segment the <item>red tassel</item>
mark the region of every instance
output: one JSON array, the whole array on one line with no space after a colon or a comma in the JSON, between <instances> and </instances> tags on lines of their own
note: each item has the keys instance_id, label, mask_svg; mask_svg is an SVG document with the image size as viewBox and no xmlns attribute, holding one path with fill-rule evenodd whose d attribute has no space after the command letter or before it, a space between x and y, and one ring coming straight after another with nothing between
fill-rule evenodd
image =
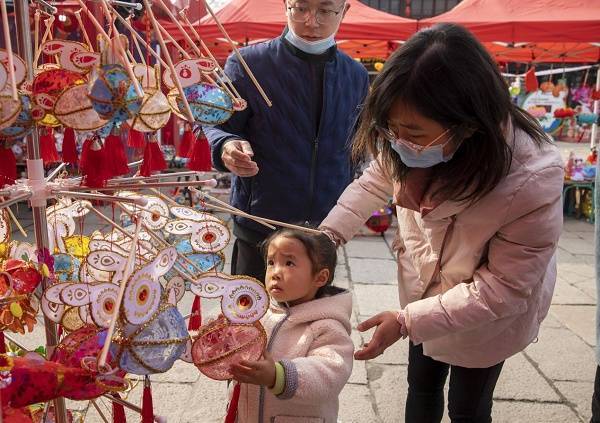
<instances>
[{"instance_id":1,"label":"red tassel","mask_svg":"<svg viewBox=\"0 0 600 423\"><path fill-rule=\"evenodd\" d=\"M111 177L126 175L129 171L126 153L120 136L111 134L105 139L104 146L105 156L109 158L107 161L107 171Z\"/></svg>"},{"instance_id":2,"label":"red tassel","mask_svg":"<svg viewBox=\"0 0 600 423\"><path fill-rule=\"evenodd\" d=\"M112 403L113 413L113 423L126 423L126 418L125 411L123 405L119 404L118 403L113 401ZM121 398L118 393L112 393L113 397L117 398Z\"/></svg>"},{"instance_id":3,"label":"red tassel","mask_svg":"<svg viewBox=\"0 0 600 423\"><path fill-rule=\"evenodd\" d=\"M211 171L212 167L210 147L207 139L204 134L201 134L196 140L190 153L189 158L190 159L186 167L194 171Z\"/></svg>"},{"instance_id":4,"label":"red tassel","mask_svg":"<svg viewBox=\"0 0 600 423\"><path fill-rule=\"evenodd\" d=\"M188 325L188 331L199 331L201 324L201 300L200 296L195 296L192 306L191 314L190 319Z\"/></svg>"},{"instance_id":5,"label":"red tassel","mask_svg":"<svg viewBox=\"0 0 600 423\"><path fill-rule=\"evenodd\" d=\"M5 185L14 183L17 177L16 159L13 152L11 148L5 148L4 146L0 146L0 187L3 187Z\"/></svg>"},{"instance_id":6,"label":"red tassel","mask_svg":"<svg viewBox=\"0 0 600 423\"><path fill-rule=\"evenodd\" d=\"M62 151L63 162L69 164L73 165L77 165L78 159L74 129L70 128L66 128L64 132Z\"/></svg>"},{"instance_id":7,"label":"red tassel","mask_svg":"<svg viewBox=\"0 0 600 423\"><path fill-rule=\"evenodd\" d=\"M525 77L525 83L526 91L529 92L533 92L538 90L539 86L537 78L535 74L535 67L532 67L526 72Z\"/></svg>"},{"instance_id":8,"label":"red tassel","mask_svg":"<svg viewBox=\"0 0 600 423\"><path fill-rule=\"evenodd\" d=\"M40 154L45 166L56 163L61 161L56 148L56 143L54 135L52 129L48 129L45 134L41 136L39 140L40 146Z\"/></svg>"},{"instance_id":9,"label":"red tassel","mask_svg":"<svg viewBox=\"0 0 600 423\"><path fill-rule=\"evenodd\" d=\"M152 396L150 380L146 375L144 384L142 404L142 423L154 423L154 414Z\"/></svg>"},{"instance_id":10,"label":"red tassel","mask_svg":"<svg viewBox=\"0 0 600 423\"><path fill-rule=\"evenodd\" d=\"M164 156L157 141L153 140L147 142L144 154L143 163L140 169L140 174L145 177L150 176L154 172L161 171L167 168L167 164L164 158Z\"/></svg>"},{"instance_id":11,"label":"red tassel","mask_svg":"<svg viewBox=\"0 0 600 423\"><path fill-rule=\"evenodd\" d=\"M2 331L0 331L0 352L1 354L5 354L6 352L6 348L4 332Z\"/></svg>"},{"instance_id":12,"label":"red tassel","mask_svg":"<svg viewBox=\"0 0 600 423\"><path fill-rule=\"evenodd\" d=\"M129 147L134 148L140 148L138 149L144 148L145 144L145 138L143 133L132 128L130 128L129 131L128 136L128 140L127 142Z\"/></svg>"},{"instance_id":13,"label":"red tassel","mask_svg":"<svg viewBox=\"0 0 600 423\"><path fill-rule=\"evenodd\" d=\"M240 396L240 384L236 383L234 387L232 396L224 423L235 423L237 415L239 398Z\"/></svg>"},{"instance_id":14,"label":"red tassel","mask_svg":"<svg viewBox=\"0 0 600 423\"><path fill-rule=\"evenodd\" d=\"M188 128L184 133L178 148L177 155L180 157L187 158L190 153L190 148L192 147L194 140L193 132Z\"/></svg>"},{"instance_id":15,"label":"red tassel","mask_svg":"<svg viewBox=\"0 0 600 423\"><path fill-rule=\"evenodd\" d=\"M105 186L106 182L109 176L106 171L105 159L105 155L99 140L95 139L87 139L84 144L82 151L80 168L81 172L84 177L83 182L84 185L95 188Z\"/></svg>"}]
</instances>

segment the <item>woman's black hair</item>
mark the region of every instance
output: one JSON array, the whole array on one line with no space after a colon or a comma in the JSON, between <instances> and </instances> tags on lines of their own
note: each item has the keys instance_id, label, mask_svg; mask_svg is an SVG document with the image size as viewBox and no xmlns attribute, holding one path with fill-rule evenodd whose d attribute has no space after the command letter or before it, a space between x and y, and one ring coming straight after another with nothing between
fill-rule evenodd
<instances>
[{"instance_id":1,"label":"woman's black hair","mask_svg":"<svg viewBox=\"0 0 600 423\"><path fill-rule=\"evenodd\" d=\"M327 289L334 279L337 262L337 255L336 246L327 235L323 234L310 233L299 229L284 228L272 233L262 244L262 252L266 262L267 260L268 248L271 242L280 237L295 239L302 243L312 264L312 271L313 276L323 269L329 270L329 278L326 284L317 291L316 297L318 298L324 295L328 291Z\"/></svg>"},{"instance_id":2,"label":"woman's black hair","mask_svg":"<svg viewBox=\"0 0 600 423\"><path fill-rule=\"evenodd\" d=\"M537 145L550 141L535 118L512 103L506 83L501 74L497 65L484 48L469 31L455 24L440 24L418 32L405 43L390 57L380 75L376 78L361 114L360 124L353 145L353 157L358 162L369 152L376 158L380 153L383 166L394 181L404 183L410 168L403 164L398 155L392 150L389 142L382 142L377 126L387 128L389 111L398 102L450 129L452 143L459 146L452 160L432 167L431 181L436 181L434 196L457 201L476 200L493 190L508 172L512 161L512 150L505 136L506 124L511 122L514 127L525 131Z\"/></svg>"}]
</instances>

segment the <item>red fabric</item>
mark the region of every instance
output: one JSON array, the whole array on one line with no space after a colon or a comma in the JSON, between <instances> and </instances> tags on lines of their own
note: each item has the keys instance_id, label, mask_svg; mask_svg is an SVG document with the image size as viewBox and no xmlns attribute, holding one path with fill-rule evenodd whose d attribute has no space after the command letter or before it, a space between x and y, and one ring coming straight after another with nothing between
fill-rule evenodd
<instances>
[{"instance_id":1,"label":"red fabric","mask_svg":"<svg viewBox=\"0 0 600 423\"><path fill-rule=\"evenodd\" d=\"M509 43L483 43L489 53L499 62L548 62L571 63L596 63L600 61L600 46L594 46L588 43L573 43L553 42L541 43L537 42Z\"/></svg>"},{"instance_id":2,"label":"red fabric","mask_svg":"<svg viewBox=\"0 0 600 423\"><path fill-rule=\"evenodd\" d=\"M240 394L240 384L236 383L234 387L232 396L224 423L235 423L237 415L238 406Z\"/></svg>"},{"instance_id":3,"label":"red fabric","mask_svg":"<svg viewBox=\"0 0 600 423\"><path fill-rule=\"evenodd\" d=\"M69 164L76 165L78 160L75 136L74 130L71 128L66 128L64 132L62 151L63 162Z\"/></svg>"},{"instance_id":4,"label":"red fabric","mask_svg":"<svg viewBox=\"0 0 600 423\"><path fill-rule=\"evenodd\" d=\"M16 159L13 152L11 148L5 148L4 146L0 146L0 187L3 187L5 185L14 183L17 176Z\"/></svg>"},{"instance_id":5,"label":"red fabric","mask_svg":"<svg viewBox=\"0 0 600 423\"><path fill-rule=\"evenodd\" d=\"M144 152L143 163L140 169L140 174L145 177L149 176L153 173L166 169L167 165L162 152L159 145L156 141L149 141L147 144Z\"/></svg>"},{"instance_id":6,"label":"red fabric","mask_svg":"<svg viewBox=\"0 0 600 423\"><path fill-rule=\"evenodd\" d=\"M188 331L196 331L200 329L201 323L201 300L200 296L195 296L192 306L190 319L188 325Z\"/></svg>"},{"instance_id":7,"label":"red fabric","mask_svg":"<svg viewBox=\"0 0 600 423\"><path fill-rule=\"evenodd\" d=\"M45 165L56 163L61 161L56 148L56 143L54 135L52 129L48 129L39 139L40 149L40 155Z\"/></svg>"},{"instance_id":8,"label":"red fabric","mask_svg":"<svg viewBox=\"0 0 600 423\"><path fill-rule=\"evenodd\" d=\"M125 175L129 173L127 158L122 140L121 139L120 135L115 135L111 134L105 139L104 148L106 157L108 157L107 163L107 171L111 177L120 176Z\"/></svg>"},{"instance_id":9,"label":"red fabric","mask_svg":"<svg viewBox=\"0 0 600 423\"><path fill-rule=\"evenodd\" d=\"M532 67L526 72L525 77L525 83L526 91L529 92L533 92L538 90L539 86L537 78L535 74L535 67Z\"/></svg>"},{"instance_id":10,"label":"red fabric","mask_svg":"<svg viewBox=\"0 0 600 423\"><path fill-rule=\"evenodd\" d=\"M4 333L3 331L0 331L0 353L5 354L6 352L6 347Z\"/></svg>"},{"instance_id":11,"label":"red fabric","mask_svg":"<svg viewBox=\"0 0 600 423\"><path fill-rule=\"evenodd\" d=\"M201 134L196 140L190 153L189 158L190 159L186 167L194 171L208 171L212 170L212 165L210 147L207 139L205 135Z\"/></svg>"},{"instance_id":12,"label":"red fabric","mask_svg":"<svg viewBox=\"0 0 600 423\"><path fill-rule=\"evenodd\" d=\"M152 397L151 386L144 386L143 392L142 407L142 423L154 423L154 414Z\"/></svg>"},{"instance_id":13,"label":"red fabric","mask_svg":"<svg viewBox=\"0 0 600 423\"><path fill-rule=\"evenodd\" d=\"M480 41L489 42L560 42L565 43L572 42L597 42L600 31L600 2L596 0L464 0L451 10L441 15L419 21L419 29L443 22L452 22L465 26L475 34Z\"/></svg>"},{"instance_id":14,"label":"red fabric","mask_svg":"<svg viewBox=\"0 0 600 423\"><path fill-rule=\"evenodd\" d=\"M128 146L132 148L143 148L145 145L145 138L143 133L133 129L134 128L130 128L128 135Z\"/></svg>"},{"instance_id":15,"label":"red fabric","mask_svg":"<svg viewBox=\"0 0 600 423\"><path fill-rule=\"evenodd\" d=\"M104 186L109 176L106 171L105 156L103 148L96 149L99 147L96 141L89 139L84 142L82 151L80 168L81 172L84 177L83 184L89 187L100 187Z\"/></svg>"},{"instance_id":16,"label":"red fabric","mask_svg":"<svg viewBox=\"0 0 600 423\"><path fill-rule=\"evenodd\" d=\"M188 129L184 132L183 136L179 145L177 155L180 157L189 157L190 149L192 146L194 141L194 137L192 131Z\"/></svg>"},{"instance_id":17,"label":"red fabric","mask_svg":"<svg viewBox=\"0 0 600 423\"><path fill-rule=\"evenodd\" d=\"M233 40L272 38L279 36L286 24L285 5L282 0L232 0L215 14ZM350 8L341 24L337 37L338 40L354 39L375 40L387 40L406 39L416 31L416 21L389 14L370 7L357 0L346 0ZM196 29L203 38L211 40L224 37L210 15L206 16L193 24ZM166 29L177 39L183 38L173 23L165 24Z\"/></svg>"}]
</instances>

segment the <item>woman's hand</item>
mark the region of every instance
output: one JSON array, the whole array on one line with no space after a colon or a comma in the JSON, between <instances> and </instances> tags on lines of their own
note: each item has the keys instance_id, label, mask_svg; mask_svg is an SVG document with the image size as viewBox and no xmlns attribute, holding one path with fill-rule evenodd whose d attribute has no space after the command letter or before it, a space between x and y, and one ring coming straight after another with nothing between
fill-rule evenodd
<instances>
[{"instance_id":1,"label":"woman's hand","mask_svg":"<svg viewBox=\"0 0 600 423\"><path fill-rule=\"evenodd\" d=\"M275 363L270 354L265 351L262 360L252 361L242 360L237 364L233 364L231 367L231 371L234 380L243 383L265 386L269 388L273 387L275 383L276 377Z\"/></svg>"},{"instance_id":2,"label":"woman's hand","mask_svg":"<svg viewBox=\"0 0 600 423\"><path fill-rule=\"evenodd\" d=\"M362 349L355 351L354 358L358 360L365 360L372 359L382 354L384 350L400 339L402 336L402 327L397 318L399 312L387 311L378 314L359 324L357 328L360 332L366 331L373 327L377 327L370 341L364 344Z\"/></svg>"}]
</instances>

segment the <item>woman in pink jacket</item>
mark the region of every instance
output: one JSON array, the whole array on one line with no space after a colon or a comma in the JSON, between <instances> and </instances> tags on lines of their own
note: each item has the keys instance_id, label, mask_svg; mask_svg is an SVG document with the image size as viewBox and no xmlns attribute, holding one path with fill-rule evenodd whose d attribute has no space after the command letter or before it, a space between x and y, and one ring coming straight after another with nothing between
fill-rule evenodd
<instances>
[{"instance_id":1,"label":"woman in pink jacket","mask_svg":"<svg viewBox=\"0 0 600 423\"><path fill-rule=\"evenodd\" d=\"M410 337L406 422L441 422L444 404L443 386L450 371L449 416L453 422L491 422L492 397L504 360L522 350L537 337L540 324L548 312L556 277L555 252L562 225L561 193L563 178L562 159L534 118L511 103L508 88L492 58L470 33L457 25L445 24L418 32L395 52L375 81L364 108L353 148L357 159L369 151L375 158L363 175L347 188L321 227L339 242L348 242L367 219L393 195L397 211L399 231L396 243L401 311L385 311L358 325L361 331L377 326L371 341L354 354L356 359L372 359L402 337Z\"/></svg>"}]
</instances>

